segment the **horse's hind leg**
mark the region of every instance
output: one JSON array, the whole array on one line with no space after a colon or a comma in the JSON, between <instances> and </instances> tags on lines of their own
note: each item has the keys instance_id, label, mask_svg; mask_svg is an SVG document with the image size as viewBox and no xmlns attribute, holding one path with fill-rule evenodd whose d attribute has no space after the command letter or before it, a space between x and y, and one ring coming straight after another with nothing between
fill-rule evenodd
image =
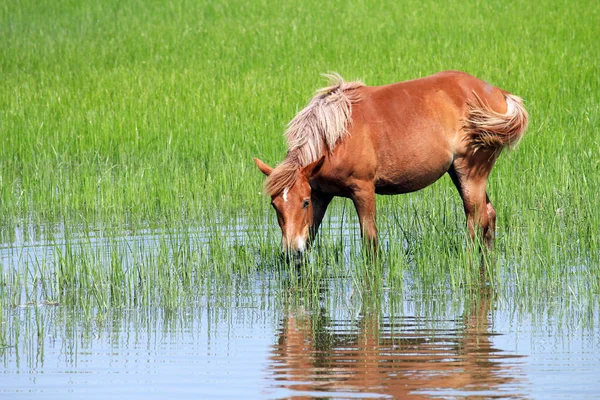
<instances>
[{"instance_id":1,"label":"horse's hind leg","mask_svg":"<svg viewBox=\"0 0 600 400\"><path fill-rule=\"evenodd\" d=\"M474 240L479 233L487 246L491 246L494 234L495 227L496 213L492 206L486 193L487 178L493 164L474 167L466 165L462 165L465 160L456 160L448 172L457 188L462 199L467 222L467 226L470 236Z\"/></svg>"},{"instance_id":2,"label":"horse's hind leg","mask_svg":"<svg viewBox=\"0 0 600 400\"><path fill-rule=\"evenodd\" d=\"M487 212L489 221L489 225L488 230L490 234L490 243L488 243L488 245L492 245L494 238L495 240L496 222L496 212L489 199L489 197L486 192L486 200Z\"/></svg>"}]
</instances>

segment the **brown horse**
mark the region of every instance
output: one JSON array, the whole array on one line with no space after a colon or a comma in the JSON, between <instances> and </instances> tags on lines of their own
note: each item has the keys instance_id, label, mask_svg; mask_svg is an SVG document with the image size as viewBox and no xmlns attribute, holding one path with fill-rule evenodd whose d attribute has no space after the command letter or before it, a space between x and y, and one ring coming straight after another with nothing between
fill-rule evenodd
<instances>
[{"instance_id":1,"label":"brown horse","mask_svg":"<svg viewBox=\"0 0 600 400\"><path fill-rule=\"evenodd\" d=\"M420 190L433 183L447 172L456 186L463 201L469 233L473 239L478 230L489 246L494 236L496 213L486 193L487 177L502 149L516 145L527 128L528 117L520 98L463 72L447 71L427 77L384 86L370 87L358 82L347 83L337 75L332 76L332 85L318 91L307 107L300 111L290 123L287 130L288 153L284 161L273 169L255 157L258 168L266 175L265 190L271 197L282 232L282 245L285 253L299 259L315 236L329 204L334 196L348 197L353 201L358 215L363 238L375 249L377 245L376 210L375 194L400 194Z\"/></svg>"}]
</instances>

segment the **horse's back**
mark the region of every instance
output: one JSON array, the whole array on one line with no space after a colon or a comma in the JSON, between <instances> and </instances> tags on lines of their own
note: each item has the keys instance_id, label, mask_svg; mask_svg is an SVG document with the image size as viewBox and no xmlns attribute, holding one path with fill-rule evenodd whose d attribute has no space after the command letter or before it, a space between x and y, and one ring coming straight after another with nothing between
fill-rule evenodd
<instances>
[{"instance_id":1,"label":"horse's back","mask_svg":"<svg viewBox=\"0 0 600 400\"><path fill-rule=\"evenodd\" d=\"M463 126L468 110L468 103L475 93L498 112L506 112L503 91L466 73L454 71L445 71L431 76L383 86L367 86L358 88L360 101L354 105L349 138L341 147L337 160L339 165L347 165L352 175L361 179L373 179L378 193L389 194L410 192L422 189L434 182L447 172L456 156L468 150L465 146Z\"/></svg>"},{"instance_id":2,"label":"horse's back","mask_svg":"<svg viewBox=\"0 0 600 400\"><path fill-rule=\"evenodd\" d=\"M495 111L502 113L506 111L506 104L504 100L504 91L467 73L458 71L444 71L426 77L380 86L365 86L359 89L362 104L372 112L374 118L381 114L386 114L390 120L401 119L405 122L410 122L410 116L420 120L429 112L442 110L458 118L464 116L466 112L468 99L472 99L474 91Z\"/></svg>"}]
</instances>

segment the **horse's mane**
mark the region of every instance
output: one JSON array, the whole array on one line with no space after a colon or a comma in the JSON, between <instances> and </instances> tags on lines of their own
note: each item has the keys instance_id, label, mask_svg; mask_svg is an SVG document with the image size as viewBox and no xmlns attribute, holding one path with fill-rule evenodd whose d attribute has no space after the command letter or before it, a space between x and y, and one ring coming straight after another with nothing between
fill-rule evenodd
<instances>
[{"instance_id":1,"label":"horse's mane","mask_svg":"<svg viewBox=\"0 0 600 400\"><path fill-rule=\"evenodd\" d=\"M265 190L268 195L273 196L292 186L298 178L299 169L319 159L326 151L332 152L336 145L347 135L352 113L352 104L360 100L357 92L353 90L365 85L361 81L347 82L338 74L325 75L330 79L330 86L318 90L308 105L295 116L289 123L285 135L287 139L288 151L285 160L272 171L265 183Z\"/></svg>"}]
</instances>

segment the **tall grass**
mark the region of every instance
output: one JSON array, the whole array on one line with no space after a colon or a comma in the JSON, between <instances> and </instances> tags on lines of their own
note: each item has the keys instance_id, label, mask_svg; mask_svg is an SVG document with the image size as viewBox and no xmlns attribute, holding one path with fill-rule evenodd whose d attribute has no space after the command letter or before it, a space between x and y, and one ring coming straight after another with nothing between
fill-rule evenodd
<instances>
[{"instance_id":1,"label":"tall grass","mask_svg":"<svg viewBox=\"0 0 600 400\"><path fill-rule=\"evenodd\" d=\"M256 155L272 165L285 157L283 133L286 124L324 82L319 74L330 71L374 85L419 77L445 69L461 69L524 97L532 123L518 150L501 156L491 175L488 192L498 212L498 238L493 262L485 265L487 280L506 296L569 297L571 293L600 293L600 213L597 206L600 165L600 88L598 46L600 5L596 2L440 2L428 1L382 2L279 2L113 1L26 1L4 2L0 7L0 236L7 247L39 240L52 245L54 236L64 238L51 259L29 260L5 266L0 280L4 304L20 304L40 297L72 304L87 298L100 309L138 301L177 306L186 288L205 287L210 278L268 270L277 256L278 231L261 189L262 177L250 159ZM376 270L361 261L354 212L347 201L335 200L323 230L321 244L306 272L317 282L324 276L354 272L357 284L365 272L398 290L456 290L476 283L480 273L477 257L469 253L461 202L449 179L445 178L431 187L411 195L378 198L378 221L383 244L382 267ZM146 229L162 234L154 248L144 241L125 248L113 236L133 236ZM72 238L88 237L102 231L107 239L98 250L90 239L76 242ZM236 226L241 239L232 241L222 225ZM193 233L205 228L211 231L201 239Z\"/></svg>"}]
</instances>

